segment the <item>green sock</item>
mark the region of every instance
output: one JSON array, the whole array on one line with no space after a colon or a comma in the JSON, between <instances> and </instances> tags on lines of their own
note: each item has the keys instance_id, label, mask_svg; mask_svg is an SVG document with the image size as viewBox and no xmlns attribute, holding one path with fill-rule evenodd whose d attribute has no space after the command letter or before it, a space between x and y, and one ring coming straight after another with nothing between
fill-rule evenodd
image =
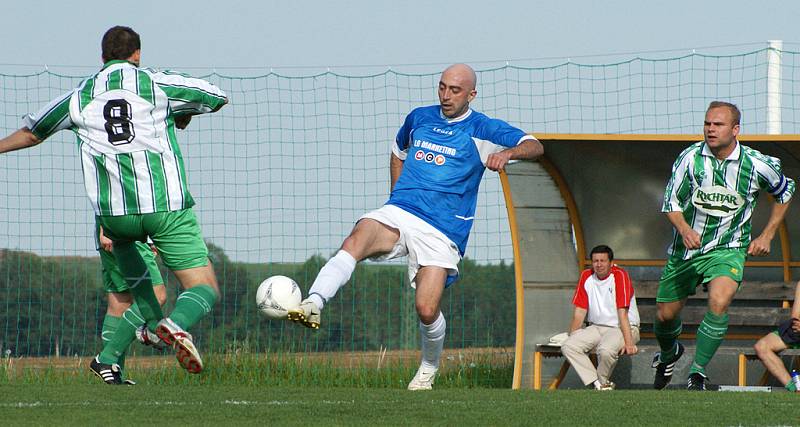
<instances>
[{"instance_id":1,"label":"green sock","mask_svg":"<svg viewBox=\"0 0 800 427\"><path fill-rule=\"evenodd\" d=\"M99 357L100 363L116 363L123 367L126 353L131 343L135 338L135 332L138 327L144 324L144 320L135 302L129 309L124 312L122 317L118 321L118 325L114 334L111 338L105 345Z\"/></svg>"},{"instance_id":2,"label":"green sock","mask_svg":"<svg viewBox=\"0 0 800 427\"><path fill-rule=\"evenodd\" d=\"M705 368L718 349L727 331L729 318L728 314L717 315L708 310L698 328L697 335L697 347L695 355L695 359L690 369L690 373L699 373L705 375Z\"/></svg>"},{"instance_id":3,"label":"green sock","mask_svg":"<svg viewBox=\"0 0 800 427\"><path fill-rule=\"evenodd\" d=\"M137 249L134 242L115 242L113 251L118 263L136 303L138 307L139 312L151 330L155 330L157 323L164 317L161 308L153 290L152 282L150 277L148 268Z\"/></svg>"},{"instance_id":4,"label":"green sock","mask_svg":"<svg viewBox=\"0 0 800 427\"><path fill-rule=\"evenodd\" d=\"M217 295L213 288L207 285L198 285L182 292L177 298L174 310L169 316L172 321L185 330L187 330L197 323L204 316L210 312L217 299Z\"/></svg>"},{"instance_id":5,"label":"green sock","mask_svg":"<svg viewBox=\"0 0 800 427\"><path fill-rule=\"evenodd\" d=\"M102 326L101 337L103 344L103 349L100 354L101 355L108 345L113 338L121 320L121 317L106 314ZM100 356L100 361L103 363L116 363L116 361L109 362L103 360L104 358Z\"/></svg>"},{"instance_id":6,"label":"green sock","mask_svg":"<svg viewBox=\"0 0 800 427\"><path fill-rule=\"evenodd\" d=\"M654 325L654 333L659 344L661 351L660 362L671 362L676 355L677 349L677 339L682 331L682 322L680 317L677 317L669 321L661 322L656 318Z\"/></svg>"},{"instance_id":7,"label":"green sock","mask_svg":"<svg viewBox=\"0 0 800 427\"><path fill-rule=\"evenodd\" d=\"M790 380L785 386L786 389L791 392L796 392L797 390L797 389L793 381Z\"/></svg>"}]
</instances>

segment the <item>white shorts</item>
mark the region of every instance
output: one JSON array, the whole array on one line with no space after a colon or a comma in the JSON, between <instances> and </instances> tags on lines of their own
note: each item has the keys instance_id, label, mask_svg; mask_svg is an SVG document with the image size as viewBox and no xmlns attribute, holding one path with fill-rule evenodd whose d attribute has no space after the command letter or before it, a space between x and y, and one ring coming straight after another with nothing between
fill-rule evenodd
<instances>
[{"instance_id":1,"label":"white shorts","mask_svg":"<svg viewBox=\"0 0 800 427\"><path fill-rule=\"evenodd\" d=\"M416 287L414 280L419 269L423 266L438 266L446 269L448 273L447 285L451 284L458 276L458 263L461 258L457 247L446 235L418 217L394 205L385 205L380 208L363 215L359 220L367 218L375 220L388 226L399 230L400 236L390 253L370 259L379 261L392 259L408 255L408 275L412 287Z\"/></svg>"}]
</instances>

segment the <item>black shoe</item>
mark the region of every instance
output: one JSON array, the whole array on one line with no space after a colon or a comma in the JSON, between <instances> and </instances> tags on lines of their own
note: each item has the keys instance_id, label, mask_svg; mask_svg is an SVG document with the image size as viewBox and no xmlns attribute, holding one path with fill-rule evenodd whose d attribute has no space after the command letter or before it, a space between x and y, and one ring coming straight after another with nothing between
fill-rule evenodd
<instances>
[{"instance_id":1,"label":"black shoe","mask_svg":"<svg viewBox=\"0 0 800 427\"><path fill-rule=\"evenodd\" d=\"M119 365L115 364L104 364L99 361L99 355L98 357L93 358L90 364L90 370L103 380L107 384L118 385L123 384L121 377L121 371Z\"/></svg>"},{"instance_id":2,"label":"black shoe","mask_svg":"<svg viewBox=\"0 0 800 427\"><path fill-rule=\"evenodd\" d=\"M694 391L704 391L708 389L705 382L708 378L702 374L698 373L693 373L689 375L687 385L687 390Z\"/></svg>"},{"instance_id":3,"label":"black shoe","mask_svg":"<svg viewBox=\"0 0 800 427\"><path fill-rule=\"evenodd\" d=\"M652 363L652 367L656 368L656 372L653 387L658 390L664 389L669 384L671 380L676 362L680 359L684 352L684 347L679 341L677 344L677 351L673 360L667 363L660 361L660 353L656 353Z\"/></svg>"}]
</instances>

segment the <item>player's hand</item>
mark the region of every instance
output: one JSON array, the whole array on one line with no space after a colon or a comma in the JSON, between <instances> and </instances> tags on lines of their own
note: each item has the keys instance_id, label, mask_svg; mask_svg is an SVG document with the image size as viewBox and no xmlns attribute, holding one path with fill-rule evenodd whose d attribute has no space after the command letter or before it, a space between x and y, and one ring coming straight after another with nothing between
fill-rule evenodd
<instances>
[{"instance_id":1,"label":"player's hand","mask_svg":"<svg viewBox=\"0 0 800 427\"><path fill-rule=\"evenodd\" d=\"M689 227L685 232L681 233L684 246L688 249L699 249L701 246L701 241L700 234L694 230Z\"/></svg>"},{"instance_id":2,"label":"player's hand","mask_svg":"<svg viewBox=\"0 0 800 427\"><path fill-rule=\"evenodd\" d=\"M751 242L746 253L751 256L764 256L769 255L770 251L770 239L761 236L751 241Z\"/></svg>"},{"instance_id":3,"label":"player's hand","mask_svg":"<svg viewBox=\"0 0 800 427\"><path fill-rule=\"evenodd\" d=\"M493 171L498 171L503 170L508 163L511 157L511 153L506 150L499 152L490 154L487 159L486 166L489 169Z\"/></svg>"},{"instance_id":4,"label":"player's hand","mask_svg":"<svg viewBox=\"0 0 800 427\"><path fill-rule=\"evenodd\" d=\"M192 116L188 114L183 114L185 115L179 115L174 117L175 126L179 129L183 130L184 129L189 125Z\"/></svg>"},{"instance_id":5,"label":"player's hand","mask_svg":"<svg viewBox=\"0 0 800 427\"><path fill-rule=\"evenodd\" d=\"M105 236L102 232L102 228L99 235L99 241L101 248L107 252L112 252L113 250L113 241Z\"/></svg>"},{"instance_id":6,"label":"player's hand","mask_svg":"<svg viewBox=\"0 0 800 427\"><path fill-rule=\"evenodd\" d=\"M799 333L800 333L800 319L794 318L792 318L791 321L791 328L794 332Z\"/></svg>"},{"instance_id":7,"label":"player's hand","mask_svg":"<svg viewBox=\"0 0 800 427\"><path fill-rule=\"evenodd\" d=\"M638 353L638 347L634 344L630 344L632 345L624 345L619 354L622 355L634 355Z\"/></svg>"}]
</instances>

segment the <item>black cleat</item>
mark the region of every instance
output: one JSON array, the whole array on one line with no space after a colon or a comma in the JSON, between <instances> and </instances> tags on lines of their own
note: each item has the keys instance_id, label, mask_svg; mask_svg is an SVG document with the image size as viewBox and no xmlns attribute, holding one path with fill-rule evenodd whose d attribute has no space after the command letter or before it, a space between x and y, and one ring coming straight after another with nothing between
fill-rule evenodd
<instances>
[{"instance_id":1,"label":"black cleat","mask_svg":"<svg viewBox=\"0 0 800 427\"><path fill-rule=\"evenodd\" d=\"M671 380L676 362L680 359L684 352L684 347L679 341L677 344L677 351L673 360L669 362L660 362L660 353L656 353L652 363L652 367L656 368L656 372L653 387L658 390L661 390L667 387Z\"/></svg>"},{"instance_id":2,"label":"black cleat","mask_svg":"<svg viewBox=\"0 0 800 427\"><path fill-rule=\"evenodd\" d=\"M689 375L687 385L687 390L692 391L704 391L708 389L705 382L708 378L702 374L698 373L693 373Z\"/></svg>"},{"instance_id":3,"label":"black cleat","mask_svg":"<svg viewBox=\"0 0 800 427\"><path fill-rule=\"evenodd\" d=\"M107 384L118 385L123 384L121 377L121 371L119 365L115 364L104 364L99 361L99 356L95 356L90 363L90 370L99 377Z\"/></svg>"}]
</instances>

